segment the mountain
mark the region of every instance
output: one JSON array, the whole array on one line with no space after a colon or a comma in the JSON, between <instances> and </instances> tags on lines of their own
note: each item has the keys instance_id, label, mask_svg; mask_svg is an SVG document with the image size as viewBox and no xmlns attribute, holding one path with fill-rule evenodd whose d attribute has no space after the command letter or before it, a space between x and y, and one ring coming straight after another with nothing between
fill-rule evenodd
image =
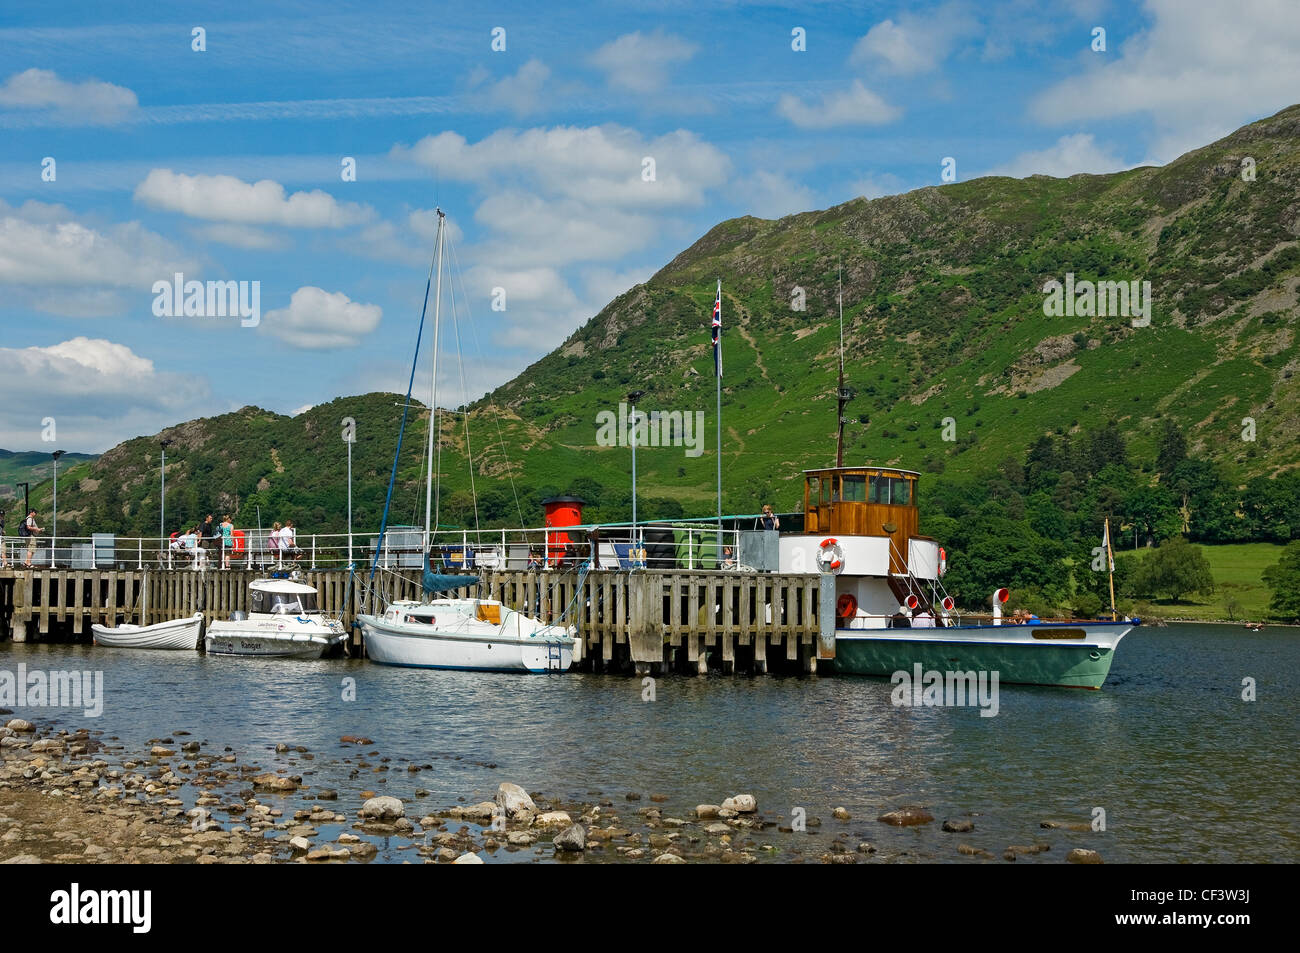
<instances>
[{"instance_id":1,"label":"mountain","mask_svg":"<svg viewBox=\"0 0 1300 953\"><path fill-rule=\"evenodd\" d=\"M50 479L53 473L53 462L49 451L11 451L0 449L0 502L0 508L7 506L12 510L15 501L21 501L23 490L15 484L28 481L34 488L39 482ZM61 468L96 459L96 455L70 452L60 459Z\"/></svg>"},{"instance_id":2,"label":"mountain","mask_svg":"<svg viewBox=\"0 0 1300 953\"><path fill-rule=\"evenodd\" d=\"M551 353L468 408L480 520L537 524L536 500L547 492L576 490L596 499L598 519L620 518L628 501L630 450L609 444L601 418L631 390L644 390L638 409L704 417L698 456L681 446L639 447L638 490L655 503L642 516L706 515L714 509L714 383L708 324L717 280L723 281L724 509L752 513L765 501L786 512L801 506L801 469L834 463L838 323L837 288L842 276L845 375L855 396L846 409L845 461L895 464L923 471L927 484L981 484L1050 435L1062 439L1108 425L1138 461L1155 461L1161 436L1171 428L1185 435L1188 454L1216 466L1232 487L1300 467L1300 404L1296 326L1300 255L1300 106L1293 106L1161 167L1064 179L987 177L768 221L747 217L720 223L643 284L619 296ZM168 429L168 512L186 520L233 507L242 526L292 516L305 528L343 527L346 489L341 417L356 418L356 526L377 525L401 412L399 398L375 394L337 400L290 419L253 408ZM133 439L60 477L60 517L83 527L154 533L157 528L157 437ZM1044 287L1050 282L1150 282L1150 325L1136 328L1130 315L1047 316ZM449 414L443 432L444 522L470 523L474 517L461 417ZM396 522L418 517L426 415L415 413L402 465ZM1160 479L1153 465L1140 464L1149 483Z\"/></svg>"}]
</instances>

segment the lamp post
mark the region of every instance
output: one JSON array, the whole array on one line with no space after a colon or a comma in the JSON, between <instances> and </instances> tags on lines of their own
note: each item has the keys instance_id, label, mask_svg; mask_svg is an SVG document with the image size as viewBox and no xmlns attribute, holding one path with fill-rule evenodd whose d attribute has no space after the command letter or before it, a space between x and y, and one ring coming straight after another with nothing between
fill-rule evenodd
<instances>
[{"instance_id":1,"label":"lamp post","mask_svg":"<svg viewBox=\"0 0 1300 953\"><path fill-rule=\"evenodd\" d=\"M56 565L57 539L57 465L59 458L66 453L61 450L52 451L53 467L53 504L50 562L50 568L54 569Z\"/></svg>"},{"instance_id":2,"label":"lamp post","mask_svg":"<svg viewBox=\"0 0 1300 953\"><path fill-rule=\"evenodd\" d=\"M353 568L353 538L352 515L352 448L355 441L355 420L350 417L344 419L344 426L342 436L347 448L347 521L348 543L348 565L349 569Z\"/></svg>"},{"instance_id":3,"label":"lamp post","mask_svg":"<svg viewBox=\"0 0 1300 953\"><path fill-rule=\"evenodd\" d=\"M160 496L160 547L167 536L165 525L165 466L166 460L165 453L166 447L172 442L169 438L160 440L161 450L161 458L160 479L161 483Z\"/></svg>"},{"instance_id":4,"label":"lamp post","mask_svg":"<svg viewBox=\"0 0 1300 953\"><path fill-rule=\"evenodd\" d=\"M637 425L635 403L645 394L645 390L635 390L626 395L630 405L630 416L631 434L630 438L632 462L632 509L631 522L632 550L634 554L638 549L637 516L636 465Z\"/></svg>"}]
</instances>

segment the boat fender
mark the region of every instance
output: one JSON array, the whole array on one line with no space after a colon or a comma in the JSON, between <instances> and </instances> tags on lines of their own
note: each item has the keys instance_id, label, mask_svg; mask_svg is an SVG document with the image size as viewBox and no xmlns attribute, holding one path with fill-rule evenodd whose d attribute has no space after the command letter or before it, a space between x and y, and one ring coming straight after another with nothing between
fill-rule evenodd
<instances>
[{"instance_id":1,"label":"boat fender","mask_svg":"<svg viewBox=\"0 0 1300 953\"><path fill-rule=\"evenodd\" d=\"M839 596L836 607L836 613L838 618L851 618L856 617L858 607L858 603L855 596L849 593L846 593Z\"/></svg>"}]
</instances>

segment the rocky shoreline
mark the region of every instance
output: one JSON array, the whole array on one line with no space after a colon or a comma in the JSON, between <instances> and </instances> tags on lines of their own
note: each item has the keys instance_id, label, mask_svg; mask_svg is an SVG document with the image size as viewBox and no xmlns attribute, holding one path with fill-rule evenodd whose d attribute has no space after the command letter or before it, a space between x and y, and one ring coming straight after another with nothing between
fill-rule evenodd
<instances>
[{"instance_id":1,"label":"rocky shoreline","mask_svg":"<svg viewBox=\"0 0 1300 953\"><path fill-rule=\"evenodd\" d=\"M666 794L624 793L618 803L593 791L591 801L551 798L509 782L500 783L494 799L427 811L416 805L430 794L419 787L410 801L365 790L348 806L336 790L314 787L293 771L317 757L303 746L276 745L275 757L290 763L271 769L244 762L230 749L199 741L178 730L135 751L98 731L42 727L0 711L0 863L334 863L374 861L472 864L498 862L786 863L917 862L944 859L872 844L846 808L831 807L826 823L816 816L770 816L761 812L753 795L740 794L674 811ZM978 818L964 815L943 820L941 831L954 836L950 856L977 861L1052 858L1077 863L1102 863L1096 851L1051 844L1048 832L1088 832L1089 824L1044 819L1026 845L975 845ZM339 759L353 778L399 770L371 750L369 739L347 734L339 745L353 752ZM900 807L867 821L878 830L935 824L935 816L921 807ZM404 770L413 778L433 765L407 764Z\"/></svg>"}]
</instances>

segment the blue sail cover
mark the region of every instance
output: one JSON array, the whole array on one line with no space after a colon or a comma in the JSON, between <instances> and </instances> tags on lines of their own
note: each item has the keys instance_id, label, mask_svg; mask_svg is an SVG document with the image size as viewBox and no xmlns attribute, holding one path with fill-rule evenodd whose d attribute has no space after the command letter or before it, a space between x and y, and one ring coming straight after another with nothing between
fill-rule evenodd
<instances>
[{"instance_id":1,"label":"blue sail cover","mask_svg":"<svg viewBox=\"0 0 1300 953\"><path fill-rule=\"evenodd\" d=\"M426 596L439 592L444 592L479 584L481 580L476 576L436 573L431 570L428 554L426 552L422 584L423 591Z\"/></svg>"}]
</instances>

